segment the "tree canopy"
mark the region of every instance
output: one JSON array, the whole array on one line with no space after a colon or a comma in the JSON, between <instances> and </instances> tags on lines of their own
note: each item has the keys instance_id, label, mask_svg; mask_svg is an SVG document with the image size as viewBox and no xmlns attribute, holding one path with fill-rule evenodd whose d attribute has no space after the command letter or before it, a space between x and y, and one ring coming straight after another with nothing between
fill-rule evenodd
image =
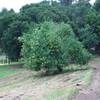
<instances>
[{"instance_id":1,"label":"tree canopy","mask_svg":"<svg viewBox=\"0 0 100 100\"><path fill-rule=\"evenodd\" d=\"M56 23L59 23L63 22L69 24L72 28L75 35L78 39L84 46L87 49L91 52L92 49L96 54L100 49L100 0L96 0L94 4L95 5L91 5L89 1L91 0L59 0L59 2L57 2L52 0L51 3L49 1L45 0L41 2L36 4L28 4L24 6L21 8L19 13L14 12L14 11L12 8L11 10L3 9L0 13L0 47L3 53L4 52L8 57L8 58L13 60L18 59L21 57L20 53L22 45L17 38L23 35L23 33L26 33L34 27L35 28L45 21L52 21ZM13 53L13 57L12 55Z\"/></svg>"},{"instance_id":2,"label":"tree canopy","mask_svg":"<svg viewBox=\"0 0 100 100\"><path fill-rule=\"evenodd\" d=\"M38 27L34 29L28 33L23 35L22 39L21 39L23 43L22 55L24 59L25 65L25 66L29 66L32 69L39 70L44 69L48 72L49 71L52 69L57 69L58 71L62 71L63 67L65 67L72 62L75 64L82 64L82 65L87 63L91 56L88 52L83 46L77 39L74 34L72 28L71 29L70 25L62 23L60 24L55 23L51 22L46 22L42 24Z\"/></svg>"}]
</instances>

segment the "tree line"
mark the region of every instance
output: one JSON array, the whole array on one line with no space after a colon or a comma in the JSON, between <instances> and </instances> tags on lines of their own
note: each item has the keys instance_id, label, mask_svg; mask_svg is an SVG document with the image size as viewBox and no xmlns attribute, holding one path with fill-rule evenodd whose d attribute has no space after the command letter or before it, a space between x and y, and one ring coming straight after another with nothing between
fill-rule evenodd
<instances>
[{"instance_id":1,"label":"tree line","mask_svg":"<svg viewBox=\"0 0 100 100\"><path fill-rule=\"evenodd\" d=\"M100 0L96 0L94 4L95 5L91 5L89 1L91 0L59 0L59 2L53 1L54 0L49 1L45 0L41 2L36 4L28 4L24 6L20 9L19 13L16 13L12 8L11 10L3 9L0 13L0 47L3 53L5 53L10 60L14 61L19 59L22 57L21 50L23 46L21 45L24 43L20 42L20 37L21 37L25 34L27 34L37 27L39 28L41 24L47 21L57 23L59 24L63 22L64 23L68 24L72 28L73 32L77 38L77 39L89 52L94 53L100 53Z\"/></svg>"}]
</instances>

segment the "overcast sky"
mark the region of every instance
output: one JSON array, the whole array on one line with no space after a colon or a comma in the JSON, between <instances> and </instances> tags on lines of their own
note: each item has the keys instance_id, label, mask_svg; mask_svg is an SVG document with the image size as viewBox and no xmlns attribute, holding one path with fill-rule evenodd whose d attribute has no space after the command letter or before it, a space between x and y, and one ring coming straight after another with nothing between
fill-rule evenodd
<instances>
[{"instance_id":1,"label":"overcast sky","mask_svg":"<svg viewBox=\"0 0 100 100\"><path fill-rule=\"evenodd\" d=\"M3 8L7 8L8 10L12 8L17 12L18 12L21 7L26 4L35 3L37 3L43 0L0 0L0 10ZM95 0L91 0L92 5L93 4Z\"/></svg>"}]
</instances>

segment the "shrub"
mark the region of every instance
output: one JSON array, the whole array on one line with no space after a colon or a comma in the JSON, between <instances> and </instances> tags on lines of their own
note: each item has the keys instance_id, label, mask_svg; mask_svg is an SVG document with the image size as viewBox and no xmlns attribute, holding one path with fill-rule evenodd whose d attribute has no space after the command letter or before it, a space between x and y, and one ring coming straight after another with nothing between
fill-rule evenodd
<instances>
[{"instance_id":1,"label":"shrub","mask_svg":"<svg viewBox=\"0 0 100 100\"><path fill-rule=\"evenodd\" d=\"M30 66L28 67L35 70L39 70L44 69L47 71L53 70L56 69L60 71L62 71L63 67L64 67L71 63L71 62L79 64L86 64L90 58L90 54L87 51L82 45L76 38L70 25L62 23L60 24L55 23L51 22L46 22L42 24L38 27L34 29L30 32L26 34L25 33L21 39L23 43L22 50L22 54L25 64L25 66Z\"/></svg>"}]
</instances>

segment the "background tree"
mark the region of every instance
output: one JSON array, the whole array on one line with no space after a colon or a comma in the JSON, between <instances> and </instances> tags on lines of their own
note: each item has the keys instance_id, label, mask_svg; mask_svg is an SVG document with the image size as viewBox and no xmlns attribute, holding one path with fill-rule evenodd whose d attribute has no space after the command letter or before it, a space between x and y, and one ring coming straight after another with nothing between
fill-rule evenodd
<instances>
[{"instance_id":1,"label":"background tree","mask_svg":"<svg viewBox=\"0 0 100 100\"><path fill-rule=\"evenodd\" d=\"M22 15L27 17L27 19L28 17L30 21L36 23L41 23L41 22L53 20L55 22L63 22L61 21L67 22L68 20L68 18L66 14L65 9L56 2L53 2L53 5L49 5L51 4L44 2L39 3L41 4L35 4L27 5L21 8L20 12ZM63 8L64 10L65 11L62 10Z\"/></svg>"},{"instance_id":2,"label":"background tree","mask_svg":"<svg viewBox=\"0 0 100 100\"><path fill-rule=\"evenodd\" d=\"M96 0L94 4L94 7L96 11L100 12L100 0Z\"/></svg>"},{"instance_id":3,"label":"background tree","mask_svg":"<svg viewBox=\"0 0 100 100\"><path fill-rule=\"evenodd\" d=\"M59 0L61 4L62 5L67 6L71 6L73 1L76 1L74 0Z\"/></svg>"},{"instance_id":4,"label":"background tree","mask_svg":"<svg viewBox=\"0 0 100 100\"><path fill-rule=\"evenodd\" d=\"M0 47L1 45L1 39L3 34L5 30L7 30L9 26L15 19L16 13L12 10L8 11L7 9L3 9L1 13L0 14Z\"/></svg>"},{"instance_id":5,"label":"background tree","mask_svg":"<svg viewBox=\"0 0 100 100\"><path fill-rule=\"evenodd\" d=\"M29 27L27 22L16 21L10 24L8 29L3 33L1 44L2 44L2 49L10 60L14 61L19 59L21 57L20 54L21 48L21 44L18 39L22 34L23 32L27 32Z\"/></svg>"},{"instance_id":6,"label":"background tree","mask_svg":"<svg viewBox=\"0 0 100 100\"><path fill-rule=\"evenodd\" d=\"M95 52L100 51L99 49L100 47L100 16L99 11L100 13L99 6L99 0L96 0L94 6L90 4L89 0L58 0L61 2L52 1L52 6L49 1L50 0L45 0L41 2L36 4L28 4L24 6L21 8L19 13L16 13L12 10L3 9L0 13L0 47L4 53L5 51L8 56L8 54L10 49L9 49L7 54L7 52L6 46L8 49L8 44L12 45L14 48L13 43L18 44L17 43L18 42L19 45L19 41L18 41L16 42L12 39L14 38L19 38L17 37L24 35L21 33L25 32L27 34L26 29L28 32L28 28L25 29L25 27L29 27L29 28L38 26L45 21L52 21L58 23L64 22L71 25L75 34L80 42L82 42L85 47L89 50L91 51L91 48L95 50ZM12 43L7 42L10 38L12 42L13 40L14 42ZM20 53L20 49L18 51L19 53L16 54L14 54L19 56ZM16 48L19 47L18 48L22 46L17 45L16 44ZM21 34L19 36L17 33L17 32ZM20 27L22 28L22 30L19 28ZM13 58L15 59L16 56ZM8 57L11 58L12 60L12 57ZM16 58L17 60L18 58L18 57ZM19 27L17 27L18 25ZM5 42L3 41L7 41Z\"/></svg>"}]
</instances>

